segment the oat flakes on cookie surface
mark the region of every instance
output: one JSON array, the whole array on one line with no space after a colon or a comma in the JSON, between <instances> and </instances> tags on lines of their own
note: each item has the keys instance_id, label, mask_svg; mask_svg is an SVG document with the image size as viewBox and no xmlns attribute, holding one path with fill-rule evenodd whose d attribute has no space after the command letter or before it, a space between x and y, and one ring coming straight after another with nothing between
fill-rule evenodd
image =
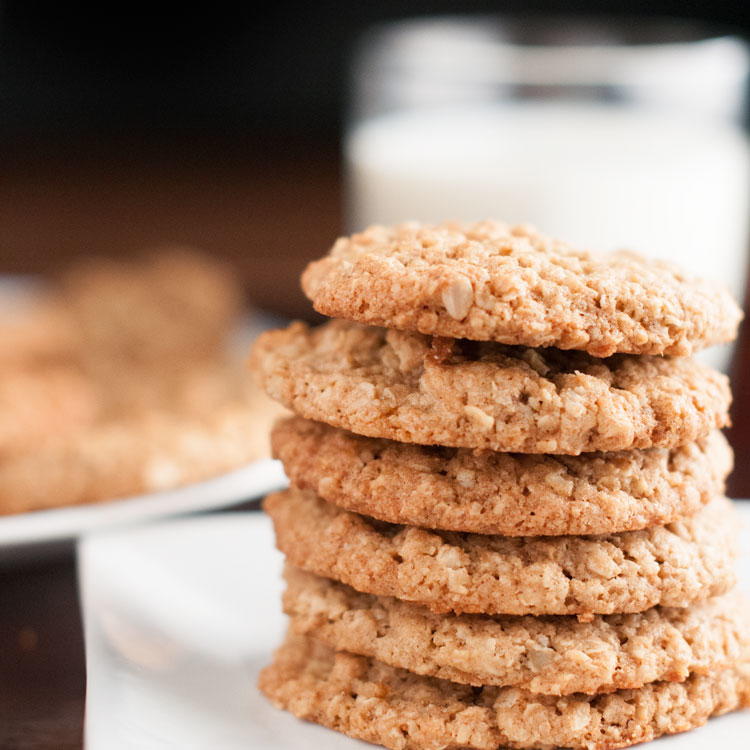
<instances>
[{"instance_id":1,"label":"oat flakes on cookie surface","mask_svg":"<svg viewBox=\"0 0 750 750\"><path fill-rule=\"evenodd\" d=\"M582 694L560 697L537 695L518 688L483 687L477 688L418 675L345 652L336 653L319 642L290 634L276 653L274 662L260 673L259 687L276 705L299 717L327 726L345 734L396 750L439 750L446 747L467 750L497 750L505 748L612 750L699 727L712 717L750 704L750 675L746 647L744 659L732 667L705 675L693 675L682 683L656 682L637 689L592 696Z\"/></svg>"},{"instance_id":2,"label":"oat flakes on cookie surface","mask_svg":"<svg viewBox=\"0 0 750 750\"><path fill-rule=\"evenodd\" d=\"M293 632L320 640L335 650L362 655L419 674L477 686L491 685L520 687L539 694L566 695L579 692L593 694L637 687L656 681L683 681L693 674L707 674L733 665L741 656L750 620L747 603L736 592L687 608L653 608L639 614L596 616L589 623L570 616L549 617L462 615L438 615L421 606L393 598L360 593L346 585L287 565L285 572L287 587L282 601Z\"/></svg>"},{"instance_id":3,"label":"oat flakes on cookie surface","mask_svg":"<svg viewBox=\"0 0 750 750\"><path fill-rule=\"evenodd\" d=\"M383 439L369 438L299 417L290 417L275 424L271 437L274 456L282 460L287 475L296 487L315 491L321 498L338 506L388 522L439 529L511 536L599 534L633 530L664 524L695 514L706 503L723 493L725 477L732 468L732 450L720 431L673 449L659 448L573 456L527 455L434 446L411 445Z\"/></svg>"},{"instance_id":4,"label":"oat flakes on cookie surface","mask_svg":"<svg viewBox=\"0 0 750 750\"><path fill-rule=\"evenodd\" d=\"M683 607L727 592L735 584L736 518L728 500L720 497L691 518L665 526L604 536L508 537L446 532L382 523L324 502L312 493L293 488L267 496L263 507L273 520L277 545L294 567L345 583L358 591L420 603L438 613L454 612L525 615L581 615L641 612L657 605Z\"/></svg>"},{"instance_id":5,"label":"oat flakes on cookie surface","mask_svg":"<svg viewBox=\"0 0 750 750\"><path fill-rule=\"evenodd\" d=\"M691 359L620 355L601 360L582 352L554 349L538 350L487 342L442 339L335 320L313 329L301 323L260 335L253 350L252 363L265 392L299 415L364 435L420 444L487 449L506 452L567 454L676 446L692 441L728 424L728 407L731 400L727 377Z\"/></svg>"},{"instance_id":6,"label":"oat flakes on cookie surface","mask_svg":"<svg viewBox=\"0 0 750 750\"><path fill-rule=\"evenodd\" d=\"M447 222L439 225L404 224L391 227L375 226L337 241L328 255L310 264L302 276L303 289L319 313L364 323L448 337L498 341L505 344L582 350L600 358L619 353L687 356L702 348L734 339L742 313L727 291L702 280L689 278L668 264L626 253L596 256L540 234L532 228L486 221L468 224Z\"/></svg>"}]
</instances>

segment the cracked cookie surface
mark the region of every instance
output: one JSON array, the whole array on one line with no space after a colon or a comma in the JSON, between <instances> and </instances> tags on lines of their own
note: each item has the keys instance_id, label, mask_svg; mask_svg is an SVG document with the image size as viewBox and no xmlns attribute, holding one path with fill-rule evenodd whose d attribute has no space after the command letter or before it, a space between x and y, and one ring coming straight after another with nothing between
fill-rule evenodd
<instances>
[{"instance_id":1,"label":"cracked cookie surface","mask_svg":"<svg viewBox=\"0 0 750 750\"><path fill-rule=\"evenodd\" d=\"M573 614L582 615L640 612L657 605L683 607L729 591L735 581L734 565L737 520L730 501L719 497L693 517L680 522L639 531L592 537L506 537L435 531L386 523L340 509L310 493L293 488L266 497L264 507L274 522L277 545L293 566L348 584L358 591L420 603L435 612L503 614Z\"/></svg>"},{"instance_id":2,"label":"cracked cookie surface","mask_svg":"<svg viewBox=\"0 0 750 750\"><path fill-rule=\"evenodd\" d=\"M348 735L397 750L436 750L440 748L464 748L468 750L496 750L501 747L553 750L560 747L599 750L619 748L699 727L710 718L750 704L750 673L746 657L733 667L706 675L693 675L683 682L655 682L638 689L593 696L578 694L562 697L540 696L518 688L483 687L477 688L413 674L367 658L343 652L336 653L312 639L290 635L276 653L272 664L260 672L259 687L274 704L298 717L313 721Z\"/></svg>"},{"instance_id":3,"label":"cracked cookie surface","mask_svg":"<svg viewBox=\"0 0 750 750\"><path fill-rule=\"evenodd\" d=\"M318 313L386 327L450 337L497 341L505 344L582 350L599 357L620 353L687 356L708 345L733 340L742 313L727 291L707 281L687 277L671 265L624 252L598 256L571 247L527 227L488 221L469 224L447 223L436 225L405 224L392 227L373 226L358 234L338 239L328 255L309 264L302 277L302 286Z\"/></svg>"},{"instance_id":4,"label":"cracked cookie surface","mask_svg":"<svg viewBox=\"0 0 750 750\"><path fill-rule=\"evenodd\" d=\"M514 454L416 445L361 436L296 416L277 422L272 432L273 453L282 460L287 475L297 487L314 490L320 497L343 508L389 522L431 528L513 536L611 533L661 525L692 515L712 499L724 493L724 480L732 466L732 449L719 431L677 448L586 454L574 457Z\"/></svg>"},{"instance_id":5,"label":"cracked cookie surface","mask_svg":"<svg viewBox=\"0 0 750 750\"><path fill-rule=\"evenodd\" d=\"M569 616L534 617L528 616L437 615L416 604L357 592L344 584L287 566L285 573L284 609L294 633L313 637L337 651L347 651L419 674L471 685L517 686L538 694L563 695L578 692L592 694L639 687L655 681L683 681L692 673L706 674L732 665L740 658L743 638L750 624L747 603L735 592L689 608L654 608L638 614L598 616L588 623Z\"/></svg>"},{"instance_id":6,"label":"cracked cookie surface","mask_svg":"<svg viewBox=\"0 0 750 750\"><path fill-rule=\"evenodd\" d=\"M250 361L267 393L299 415L361 434L411 443L495 450L505 452L567 454L676 446L690 442L728 424L728 409L731 399L727 377L691 359L620 355L601 360L582 353L505 346L501 344L440 339L341 321L332 321L314 329L300 323L259 336Z\"/></svg>"}]
</instances>

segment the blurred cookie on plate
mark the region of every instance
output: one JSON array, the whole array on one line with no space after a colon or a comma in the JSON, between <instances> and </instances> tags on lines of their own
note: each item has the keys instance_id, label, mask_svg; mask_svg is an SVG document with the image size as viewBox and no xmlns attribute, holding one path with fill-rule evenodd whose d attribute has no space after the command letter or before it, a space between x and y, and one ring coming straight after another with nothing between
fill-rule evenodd
<instances>
[{"instance_id":1,"label":"blurred cookie on plate","mask_svg":"<svg viewBox=\"0 0 750 750\"><path fill-rule=\"evenodd\" d=\"M228 265L193 250L168 248L128 260L86 259L64 271L56 283L38 289L31 301L23 295L8 296L3 304L9 309L0 330L6 336L0 347L0 363L5 364L0 381L0 515L113 499L182 486L216 476L268 455L268 428L281 410L244 376L243 352L233 351L233 339L252 319L243 303L241 287Z\"/></svg>"}]
</instances>

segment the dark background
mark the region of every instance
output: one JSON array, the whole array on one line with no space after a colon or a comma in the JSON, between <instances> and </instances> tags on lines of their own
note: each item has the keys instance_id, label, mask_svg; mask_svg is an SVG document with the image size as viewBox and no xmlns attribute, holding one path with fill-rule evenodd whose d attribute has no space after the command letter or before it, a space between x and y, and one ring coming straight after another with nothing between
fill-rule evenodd
<instances>
[{"instance_id":1,"label":"dark background","mask_svg":"<svg viewBox=\"0 0 750 750\"><path fill-rule=\"evenodd\" d=\"M461 12L594 13L619 17L677 15L716 22L742 33L750 32L750 6L727 2L517 2L435 2L382 0L376 3L350 2L231 4L55 4L13 1L0 5L0 271L45 271L83 253L121 254L162 242L184 242L236 260L252 297L260 304L303 316L308 310L295 281L305 260L322 253L341 227L338 141L346 99L348 62L354 40L368 26L386 20L423 14Z\"/></svg>"},{"instance_id":2,"label":"dark background","mask_svg":"<svg viewBox=\"0 0 750 750\"><path fill-rule=\"evenodd\" d=\"M512 12L596 13L622 17L674 15L716 22L740 32L750 29L750 6L737 2L536 2L465 0L461 2L436 2L381 0L376 3L339 2L246 4L246 8L208 4L153 5L146 10L130 3L105 3L89 7L66 4L3 2L0 12L0 135L28 137L31 133L50 138L68 136L76 140L136 134L149 140L203 134L247 144L247 138L275 137L283 133L335 142L344 98L347 60L353 40L366 26L391 19L431 13Z\"/></svg>"}]
</instances>

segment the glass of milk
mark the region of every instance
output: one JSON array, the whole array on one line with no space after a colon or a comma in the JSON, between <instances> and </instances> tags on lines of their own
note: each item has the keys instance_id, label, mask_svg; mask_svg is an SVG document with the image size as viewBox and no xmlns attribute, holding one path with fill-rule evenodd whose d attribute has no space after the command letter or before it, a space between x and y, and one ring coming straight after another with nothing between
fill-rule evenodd
<instances>
[{"instance_id":1,"label":"glass of milk","mask_svg":"<svg viewBox=\"0 0 750 750\"><path fill-rule=\"evenodd\" d=\"M427 221L497 218L514 223L532 223L546 233L593 250L627 249L677 262L688 271L726 283L738 299L744 298L750 201L748 148L742 122L749 55L743 41L682 22L643 20L625 23L546 18L447 17L401 22L376 29L361 42L354 64L352 110L344 147L347 170L347 220L350 229L412 219ZM713 352L712 363L725 367L729 350Z\"/></svg>"}]
</instances>

